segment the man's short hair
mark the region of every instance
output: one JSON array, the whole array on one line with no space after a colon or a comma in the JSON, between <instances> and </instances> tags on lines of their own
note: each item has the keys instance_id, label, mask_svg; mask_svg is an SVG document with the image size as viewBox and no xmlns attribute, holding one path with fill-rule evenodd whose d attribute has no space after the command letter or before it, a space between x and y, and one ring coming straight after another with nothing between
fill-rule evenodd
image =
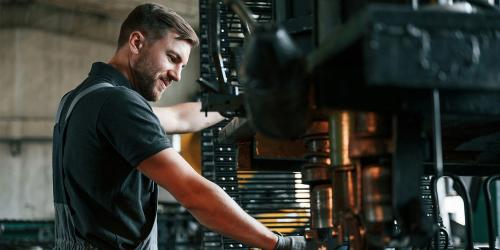
<instances>
[{"instance_id":1,"label":"man's short hair","mask_svg":"<svg viewBox=\"0 0 500 250\"><path fill-rule=\"evenodd\" d=\"M121 26L118 42L118 48L122 47L128 40L131 33L135 31L139 31L143 33L147 39L155 41L154 40L160 39L166 35L168 31L174 31L180 35L177 39L184 40L190 43L193 47L199 45L199 40L193 28L179 15L171 9L158 4L147 3L137 6L128 16Z\"/></svg>"}]
</instances>

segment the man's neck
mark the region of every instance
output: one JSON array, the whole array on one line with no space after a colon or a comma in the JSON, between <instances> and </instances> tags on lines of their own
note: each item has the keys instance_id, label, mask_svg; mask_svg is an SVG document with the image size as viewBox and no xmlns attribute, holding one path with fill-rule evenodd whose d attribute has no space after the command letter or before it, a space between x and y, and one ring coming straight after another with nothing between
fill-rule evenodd
<instances>
[{"instance_id":1,"label":"man's neck","mask_svg":"<svg viewBox=\"0 0 500 250\"><path fill-rule=\"evenodd\" d=\"M108 64L112 66L125 76L126 79L132 84L133 84L132 78L132 74L131 70L129 66L129 58L120 51L117 51L113 57L108 61Z\"/></svg>"}]
</instances>

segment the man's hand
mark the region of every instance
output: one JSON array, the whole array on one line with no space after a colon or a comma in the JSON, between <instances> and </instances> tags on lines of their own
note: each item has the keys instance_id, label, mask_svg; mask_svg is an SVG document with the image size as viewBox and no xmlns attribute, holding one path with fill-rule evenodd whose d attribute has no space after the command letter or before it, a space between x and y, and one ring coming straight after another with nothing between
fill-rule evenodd
<instances>
[{"instance_id":1,"label":"man's hand","mask_svg":"<svg viewBox=\"0 0 500 250\"><path fill-rule=\"evenodd\" d=\"M305 237L301 236L278 236L278 240L274 248L274 250L305 250L306 248L306 244Z\"/></svg>"}]
</instances>

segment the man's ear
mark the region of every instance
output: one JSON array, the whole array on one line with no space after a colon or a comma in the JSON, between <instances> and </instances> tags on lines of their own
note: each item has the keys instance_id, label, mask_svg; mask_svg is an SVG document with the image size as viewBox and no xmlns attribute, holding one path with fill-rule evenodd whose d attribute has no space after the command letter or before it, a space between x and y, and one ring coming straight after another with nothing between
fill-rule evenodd
<instances>
[{"instance_id":1,"label":"man's ear","mask_svg":"<svg viewBox=\"0 0 500 250\"><path fill-rule=\"evenodd\" d=\"M135 31L131 33L129 37L129 47L131 52L135 54L138 54L140 50L144 45L145 41L145 37L144 36L141 32L137 31Z\"/></svg>"}]
</instances>

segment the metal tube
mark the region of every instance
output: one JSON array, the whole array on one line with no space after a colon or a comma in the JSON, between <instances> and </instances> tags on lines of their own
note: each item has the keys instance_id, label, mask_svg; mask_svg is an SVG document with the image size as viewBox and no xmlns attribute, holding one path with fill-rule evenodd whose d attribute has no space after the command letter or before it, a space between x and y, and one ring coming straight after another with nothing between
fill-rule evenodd
<instances>
[{"instance_id":1,"label":"metal tube","mask_svg":"<svg viewBox=\"0 0 500 250\"><path fill-rule=\"evenodd\" d=\"M325 121L318 121L311 125L303 137L304 144L306 145L308 151L305 157L307 162L302 168L302 177L303 182L310 185L310 193L311 233L310 235L313 241L309 244L317 244L322 247L331 237L334 224L333 209L334 211L333 200L333 188L331 184L331 176L330 141L328 136L329 130L329 124Z\"/></svg>"},{"instance_id":2,"label":"metal tube","mask_svg":"<svg viewBox=\"0 0 500 250\"><path fill-rule=\"evenodd\" d=\"M329 120L330 128L330 138L331 142L330 147L332 166L350 165L351 161L349 157L349 138L352 131L351 127L352 121L350 112L338 112L331 116Z\"/></svg>"},{"instance_id":3,"label":"metal tube","mask_svg":"<svg viewBox=\"0 0 500 250\"><path fill-rule=\"evenodd\" d=\"M370 165L362 167L363 206L363 209L366 221L367 232L368 232L367 238L372 247L380 247L387 246L390 242L394 224L394 218L392 205L391 176L390 168L388 166L376 165Z\"/></svg>"},{"instance_id":4,"label":"metal tube","mask_svg":"<svg viewBox=\"0 0 500 250\"><path fill-rule=\"evenodd\" d=\"M311 195L310 199L311 203L311 228L318 229L329 228L333 228L333 216L332 218L333 210L333 194L332 186L328 184L318 185L313 187L311 191Z\"/></svg>"}]
</instances>

